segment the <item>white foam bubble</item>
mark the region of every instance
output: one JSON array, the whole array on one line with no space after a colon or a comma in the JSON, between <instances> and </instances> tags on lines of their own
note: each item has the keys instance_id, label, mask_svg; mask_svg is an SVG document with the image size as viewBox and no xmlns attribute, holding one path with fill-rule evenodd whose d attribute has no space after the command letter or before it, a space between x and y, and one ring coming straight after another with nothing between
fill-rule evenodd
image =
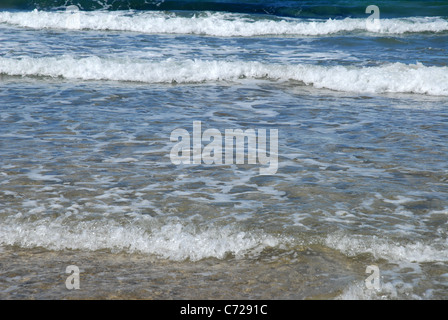
<instances>
[{"instance_id":1,"label":"white foam bubble","mask_svg":"<svg viewBox=\"0 0 448 320\"><path fill-rule=\"evenodd\" d=\"M348 286L340 295L336 297L336 300L378 300L405 299L419 300L426 299L431 299L431 290L421 296L413 293L413 288L412 284L401 282L403 281L395 281L393 282L389 282L381 285L381 290L376 290L367 288L363 282L354 283Z\"/></svg>"},{"instance_id":2,"label":"white foam bubble","mask_svg":"<svg viewBox=\"0 0 448 320\"><path fill-rule=\"evenodd\" d=\"M104 162L111 163L127 163L136 162L139 160L131 157L126 157L128 158L112 158L104 160Z\"/></svg>"},{"instance_id":3,"label":"white foam bubble","mask_svg":"<svg viewBox=\"0 0 448 320\"><path fill-rule=\"evenodd\" d=\"M0 74L4 74L16 76L37 76L60 77L68 79L95 80L128 81L151 83L197 83L211 81L236 81L240 79L266 79L283 81L294 80L319 88L324 88L338 91L362 93L412 93L444 96L448 96L448 67L425 66L420 63L414 64L392 63L380 66L365 67L345 66L323 66L304 64L272 64L253 61L179 60L169 59L158 62L143 60L104 58L94 56L85 58L76 58L72 56L65 55L58 57L28 58L8 58L0 57Z\"/></svg>"},{"instance_id":4,"label":"white foam bubble","mask_svg":"<svg viewBox=\"0 0 448 320\"><path fill-rule=\"evenodd\" d=\"M205 228L200 228L174 221L162 223L151 218L139 217L127 222L114 220L110 217L103 219L80 219L80 215L67 212L67 214L55 219L48 216L31 223L20 214L9 218L0 225L0 245L17 245L23 247L41 247L53 250L86 250L90 251L103 250L109 250L113 252L122 252L152 254L160 258L179 261L188 259L195 261L207 258L214 258L223 259L230 254L240 258L248 254L258 254L265 248L278 246L282 240L262 233L252 233L240 230L234 226L212 226Z\"/></svg>"},{"instance_id":5,"label":"white foam bubble","mask_svg":"<svg viewBox=\"0 0 448 320\"><path fill-rule=\"evenodd\" d=\"M417 241L406 243L401 243L395 242L386 238L381 238L374 236L351 236L339 233L329 235L325 238L325 243L328 247L336 249L349 256L353 256L367 253L372 254L375 259L384 259L395 262L415 262L419 263L424 262L444 262L448 261L448 239L439 239L430 243L425 243Z\"/></svg>"},{"instance_id":6,"label":"white foam bubble","mask_svg":"<svg viewBox=\"0 0 448 320\"><path fill-rule=\"evenodd\" d=\"M43 174L41 172L41 168L37 169L30 170L30 171L27 175L29 179L39 181L48 181L61 182L62 180L53 175Z\"/></svg>"},{"instance_id":7,"label":"white foam bubble","mask_svg":"<svg viewBox=\"0 0 448 320\"><path fill-rule=\"evenodd\" d=\"M421 17L385 19L381 19L381 26L371 27L363 18L355 19L351 18L322 20L294 19L273 20L268 18L253 17L241 14L204 12L189 16L172 13L152 11L142 12L100 11L86 12L80 11L76 13L76 23L72 23L73 17L73 12L48 12L35 10L31 12L0 12L0 23L36 29L70 29L126 31L156 34L191 34L217 36L252 36L275 35L291 36L304 35L310 36L327 35L341 32L364 31L382 34L397 34L417 32L440 32L448 30L448 20L436 17Z\"/></svg>"},{"instance_id":8,"label":"white foam bubble","mask_svg":"<svg viewBox=\"0 0 448 320\"><path fill-rule=\"evenodd\" d=\"M402 196L397 196L397 199L384 199L383 197L383 201L385 202L394 204L399 205L415 201L422 200L420 199L416 199L408 197Z\"/></svg>"}]
</instances>

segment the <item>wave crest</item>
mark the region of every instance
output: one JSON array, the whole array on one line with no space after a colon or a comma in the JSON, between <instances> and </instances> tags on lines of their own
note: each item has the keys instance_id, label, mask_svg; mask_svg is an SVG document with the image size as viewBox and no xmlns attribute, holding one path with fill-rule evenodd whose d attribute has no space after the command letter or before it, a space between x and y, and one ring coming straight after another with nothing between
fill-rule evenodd
<instances>
[{"instance_id":1,"label":"wave crest","mask_svg":"<svg viewBox=\"0 0 448 320\"><path fill-rule=\"evenodd\" d=\"M197 83L215 81L234 81L240 79L267 79L275 81L286 81L291 80L300 81L307 85L338 91L362 93L411 93L441 96L448 96L448 67L425 66L421 63L413 64L393 63L381 66L363 67L333 66L323 66L304 64L271 64L251 61L185 60L181 61L170 59L157 62L141 60L102 58L98 57L76 58L69 56L32 58L26 57L17 59L0 57L0 74L15 76L32 76L61 77L67 79L123 81L150 83Z\"/></svg>"},{"instance_id":2,"label":"wave crest","mask_svg":"<svg viewBox=\"0 0 448 320\"><path fill-rule=\"evenodd\" d=\"M0 245L15 245L26 248L41 247L51 250L80 250L89 251L108 250L112 252L119 252L151 254L163 259L179 261L187 260L196 261L207 258L225 259L228 255L233 255L238 258L247 255L257 255L266 248L279 246L283 240L262 233L246 232L232 226L210 226L206 228L195 227L174 221L163 223L142 218L126 222L119 222L112 219L86 220L70 215L64 215L56 219L42 219L33 222L27 221L20 214L12 217L0 224Z\"/></svg>"},{"instance_id":3,"label":"wave crest","mask_svg":"<svg viewBox=\"0 0 448 320\"><path fill-rule=\"evenodd\" d=\"M153 11L146 12L98 11L91 12L81 11L75 13L71 12L49 12L35 10L31 12L0 12L0 23L35 29L71 29L105 31L125 31L152 34L193 34L197 35L239 37L264 36L316 36L329 35L344 32L369 32L381 34L396 34L430 32L436 33L448 31L448 20L437 17L421 17L382 19L380 26L366 23L367 19L359 18L331 19L282 19L262 18L248 15L227 13L198 12L189 14L181 14ZM73 23L73 14L76 14L77 23Z\"/></svg>"}]
</instances>

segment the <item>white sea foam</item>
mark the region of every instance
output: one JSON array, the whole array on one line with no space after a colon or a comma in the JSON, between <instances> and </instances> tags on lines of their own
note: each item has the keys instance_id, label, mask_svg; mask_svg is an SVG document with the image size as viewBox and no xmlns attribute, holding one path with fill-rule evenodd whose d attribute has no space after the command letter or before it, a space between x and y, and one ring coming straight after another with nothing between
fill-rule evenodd
<instances>
[{"instance_id":1,"label":"white sea foam","mask_svg":"<svg viewBox=\"0 0 448 320\"><path fill-rule=\"evenodd\" d=\"M388 267L380 270L380 284L378 289L372 289L367 287L364 281L357 281L350 284L345 289L336 299L349 300L405 299L432 299L432 290L420 292L416 292L422 271L421 263L432 263L441 264L448 262L448 240L441 238L428 242L416 241L402 242L404 241L397 242L387 238L374 236L358 235L351 235L340 233L335 233L327 236L324 241L325 245L330 248L335 249L348 256L354 256L366 254L371 254L376 261L384 259L391 263ZM367 279L368 274L364 275Z\"/></svg>"},{"instance_id":2,"label":"white sea foam","mask_svg":"<svg viewBox=\"0 0 448 320\"><path fill-rule=\"evenodd\" d=\"M197 83L211 81L233 81L244 78L253 79L265 79L285 81L290 80L296 80L315 87L347 92L366 93L412 93L444 96L448 96L448 67L425 66L420 63L414 64L392 63L380 66L365 67L345 66L323 66L304 64L274 64L246 61L175 60L171 59L158 62L153 61L95 57L79 58L65 55L58 57L33 58L29 57L19 58L6 58L0 57L0 74L16 76L37 76L60 77L68 79L95 80L128 81L151 83Z\"/></svg>"},{"instance_id":3,"label":"white sea foam","mask_svg":"<svg viewBox=\"0 0 448 320\"><path fill-rule=\"evenodd\" d=\"M164 223L147 221L143 218L126 222L118 222L112 219L73 219L73 215L69 213L67 215L55 219L51 218L43 218L37 221L31 222L24 218L19 214L4 221L0 225L0 245L15 245L26 248L41 247L53 250L85 250L89 251L104 250L110 250L114 252L121 252L151 254L161 258L179 261L188 259L195 261L207 258L224 258L229 254L239 257L249 254L257 254L266 248L278 246L282 240L266 234L245 232L234 226L215 226L202 229L174 221Z\"/></svg>"},{"instance_id":4,"label":"white sea foam","mask_svg":"<svg viewBox=\"0 0 448 320\"><path fill-rule=\"evenodd\" d=\"M31 12L0 12L0 23L36 29L68 29L126 31L155 34L191 34L217 36L261 36L265 35L300 36L308 36L327 35L342 32L365 31L382 34L397 34L423 32L442 32L448 30L448 20L436 17L422 17L382 19L380 28L366 24L366 19L360 19L347 18L342 20L332 19L324 20L292 19L276 20L255 18L247 15L226 13L210 13L204 12L190 17L164 12L128 12L115 11L109 12L105 11L83 12L48 12L35 10Z\"/></svg>"},{"instance_id":5,"label":"white sea foam","mask_svg":"<svg viewBox=\"0 0 448 320\"><path fill-rule=\"evenodd\" d=\"M409 262L413 263L432 262L448 262L448 239L442 239L429 243L425 243L417 241L406 243L398 243L384 238L364 236L351 236L343 234L331 234L326 237L325 244L331 248L336 249L349 256L353 256L366 253L370 254L376 259L384 259L395 262Z\"/></svg>"},{"instance_id":6,"label":"white sea foam","mask_svg":"<svg viewBox=\"0 0 448 320\"><path fill-rule=\"evenodd\" d=\"M420 296L414 293L413 294L414 287L412 284L408 283L398 280L382 284L380 290L368 289L364 282L353 283L348 286L335 300L381 300L402 299L419 300L428 299L432 299L432 294L431 290L429 290Z\"/></svg>"}]
</instances>

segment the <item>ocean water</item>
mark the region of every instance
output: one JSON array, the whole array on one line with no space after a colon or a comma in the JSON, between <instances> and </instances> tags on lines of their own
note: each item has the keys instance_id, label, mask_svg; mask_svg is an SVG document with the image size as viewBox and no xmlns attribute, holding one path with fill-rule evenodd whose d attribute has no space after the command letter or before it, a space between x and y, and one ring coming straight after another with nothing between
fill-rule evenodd
<instances>
[{"instance_id":1,"label":"ocean water","mask_svg":"<svg viewBox=\"0 0 448 320\"><path fill-rule=\"evenodd\" d=\"M448 299L448 1L218 1L2 0L0 12L0 299ZM178 140L171 137L177 128L194 136L194 124L200 122L202 133L253 129L259 137L261 130L269 131L267 153L277 164L272 174L259 174L266 164L233 161L220 163L173 163L172 152ZM71 290L66 286L70 264L79 267L80 288ZM203 138L199 148L204 151L211 141ZM278 132L277 151L272 143L274 130ZM368 9L368 5L377 5L378 15ZM242 152L250 152L249 139Z\"/></svg>"}]
</instances>

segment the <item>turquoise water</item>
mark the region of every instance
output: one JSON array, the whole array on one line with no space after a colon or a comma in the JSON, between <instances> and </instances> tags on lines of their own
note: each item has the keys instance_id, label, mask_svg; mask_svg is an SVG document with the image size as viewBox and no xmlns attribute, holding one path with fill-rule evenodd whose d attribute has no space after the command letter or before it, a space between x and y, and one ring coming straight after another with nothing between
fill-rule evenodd
<instances>
[{"instance_id":1,"label":"turquoise water","mask_svg":"<svg viewBox=\"0 0 448 320\"><path fill-rule=\"evenodd\" d=\"M447 299L448 127L448 14L446 1L378 1L379 25L367 19L367 2L281 1L206 1L10 1L2 4L0 19L0 298L125 298L180 299L184 298L349 299ZM201 121L203 134L209 128L224 134L226 130L278 130L278 169L272 175L260 175L260 164L174 164L169 156L176 143L169 138L176 128L192 134L195 121ZM78 265L81 271L81 290L71 291L64 287L67 265ZM367 266L375 265L380 271L380 288L371 290L365 283Z\"/></svg>"}]
</instances>

